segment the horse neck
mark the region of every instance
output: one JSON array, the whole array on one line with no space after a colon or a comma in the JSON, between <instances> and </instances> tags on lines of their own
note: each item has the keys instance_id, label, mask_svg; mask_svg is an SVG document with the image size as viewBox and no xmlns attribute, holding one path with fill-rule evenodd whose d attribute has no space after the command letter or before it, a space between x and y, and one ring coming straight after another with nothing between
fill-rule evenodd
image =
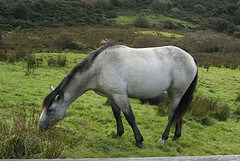
<instances>
[{"instance_id":1,"label":"horse neck","mask_svg":"<svg viewBox=\"0 0 240 161\"><path fill-rule=\"evenodd\" d=\"M67 86L65 87L64 92L64 96L68 102L72 103L72 102L87 91L95 88L96 78L96 74L95 70L90 68L91 69L85 70L87 71L81 72L75 73L75 74L69 82Z\"/></svg>"}]
</instances>

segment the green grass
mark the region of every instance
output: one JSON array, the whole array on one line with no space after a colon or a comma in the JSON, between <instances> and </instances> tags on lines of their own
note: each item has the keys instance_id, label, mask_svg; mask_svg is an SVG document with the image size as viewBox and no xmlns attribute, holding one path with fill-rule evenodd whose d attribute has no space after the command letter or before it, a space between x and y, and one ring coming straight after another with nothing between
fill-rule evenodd
<instances>
[{"instance_id":1,"label":"green grass","mask_svg":"<svg viewBox=\"0 0 240 161\"><path fill-rule=\"evenodd\" d=\"M67 117L57 125L57 130L62 134L67 133L68 135L62 135L62 141L64 142L65 148L63 156L67 158L87 158L92 157L96 158L109 157L148 157L210 155L231 155L239 154L240 126L233 117L225 121L219 121L215 120L211 126L204 126L194 121L188 120L186 117L183 122L183 131L182 136L177 142L170 141L174 134L174 128L171 129L169 140L164 144L158 144L157 142L161 136L167 124L167 115L159 115L156 106L145 105L141 105L139 100L130 99L136 119L137 124L144 138L143 146L142 150L136 147L133 132L124 117L123 120L125 132L121 138L114 138L116 131L116 124L110 106L105 104L107 99L98 95L91 91L89 91L72 103L68 110ZM49 56L58 56L58 53L50 54L40 53L35 56L45 59L41 67L36 68L33 74L26 75L27 68L25 62L11 63L0 62L1 71L0 72L0 120L13 118L12 112L18 108L23 106L30 111L33 109L41 113L41 105L44 98L50 91L49 83L56 87L67 73L71 70L75 63L80 61L87 56L82 54L64 53L59 54L67 56L67 67L48 67L46 61ZM233 109L238 107L240 103L236 101L240 87L240 71L221 68L210 68L209 73L203 68L199 68L199 81L197 91L200 95L227 102ZM39 154L34 157L40 159L43 155Z\"/></svg>"},{"instance_id":2,"label":"green grass","mask_svg":"<svg viewBox=\"0 0 240 161\"><path fill-rule=\"evenodd\" d=\"M199 85L197 91L203 95L204 96L209 97L230 103L232 107L240 106L239 102L236 101L240 91L240 71L239 69L235 70L232 70L228 68L224 68L210 67L208 73L206 68L199 68L199 75L200 73L199 81Z\"/></svg>"},{"instance_id":3,"label":"green grass","mask_svg":"<svg viewBox=\"0 0 240 161\"><path fill-rule=\"evenodd\" d=\"M160 22L166 20L170 20L178 24L180 24L186 27L187 28L196 28L197 26L190 23L186 21L181 20L172 18L171 17L167 17L163 15L157 14L146 14L141 16L145 16L148 19L151 26L158 26ZM116 24L121 25L132 25L134 21L137 17L139 15L122 15L118 16L118 17L114 19L116 23Z\"/></svg>"},{"instance_id":4,"label":"green grass","mask_svg":"<svg viewBox=\"0 0 240 161\"><path fill-rule=\"evenodd\" d=\"M133 33L140 34L149 34L156 35L160 35L164 37L173 38L182 38L183 36L183 35L172 33L167 32L153 31L137 31Z\"/></svg>"}]
</instances>

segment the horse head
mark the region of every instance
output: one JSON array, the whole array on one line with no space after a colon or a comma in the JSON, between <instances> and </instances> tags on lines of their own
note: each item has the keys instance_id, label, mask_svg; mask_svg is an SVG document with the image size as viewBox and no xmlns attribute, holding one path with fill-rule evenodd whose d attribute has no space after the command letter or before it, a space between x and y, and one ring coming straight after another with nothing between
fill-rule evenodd
<instances>
[{"instance_id":1,"label":"horse head","mask_svg":"<svg viewBox=\"0 0 240 161\"><path fill-rule=\"evenodd\" d=\"M45 99L42 106L42 111L38 124L41 130L48 129L52 127L53 125L57 124L57 122L63 119L66 115L66 113L68 105L64 101L64 95L60 93L57 91L58 89L55 90L53 86L51 84L50 87L51 92Z\"/></svg>"}]
</instances>

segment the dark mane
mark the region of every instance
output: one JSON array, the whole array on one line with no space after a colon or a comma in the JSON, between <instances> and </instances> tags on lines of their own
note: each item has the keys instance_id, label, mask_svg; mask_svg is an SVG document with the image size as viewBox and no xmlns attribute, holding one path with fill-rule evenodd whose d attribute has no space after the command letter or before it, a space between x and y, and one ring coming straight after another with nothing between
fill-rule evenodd
<instances>
[{"instance_id":1,"label":"dark mane","mask_svg":"<svg viewBox=\"0 0 240 161\"><path fill-rule=\"evenodd\" d=\"M71 79L77 72L83 72L90 68L97 56L103 51L108 48L112 46L115 46L115 44L109 43L101 47L95 51L93 52L86 58L80 63L75 66L71 71L61 82L56 88L54 91L53 91L48 95L46 97L43 102L43 107L47 107L46 108L50 107L53 102L54 98L58 95L59 95L58 98L59 100L63 95L63 89Z\"/></svg>"}]
</instances>

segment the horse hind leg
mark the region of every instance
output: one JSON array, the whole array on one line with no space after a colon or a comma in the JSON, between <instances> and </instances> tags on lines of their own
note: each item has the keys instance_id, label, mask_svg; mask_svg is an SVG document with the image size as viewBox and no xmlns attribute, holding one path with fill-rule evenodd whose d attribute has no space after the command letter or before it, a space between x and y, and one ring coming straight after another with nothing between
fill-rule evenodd
<instances>
[{"instance_id":1,"label":"horse hind leg","mask_svg":"<svg viewBox=\"0 0 240 161\"><path fill-rule=\"evenodd\" d=\"M116 137L121 137L124 132L124 129L121 117L121 111L117 104L113 101L115 100L109 100L111 104L112 110L116 120L117 126L117 132Z\"/></svg>"},{"instance_id":2,"label":"horse hind leg","mask_svg":"<svg viewBox=\"0 0 240 161\"><path fill-rule=\"evenodd\" d=\"M172 140L174 141L178 140L179 137L181 137L182 121L182 118L180 118L178 122L176 124L175 134Z\"/></svg>"},{"instance_id":3,"label":"horse hind leg","mask_svg":"<svg viewBox=\"0 0 240 161\"><path fill-rule=\"evenodd\" d=\"M175 140L179 138L181 135L182 118L183 116L186 112L192 101L193 96L193 92L194 92L196 87L198 75L198 73L197 72L192 82L185 92L182 90L175 91L170 89L169 95L170 97L170 104L169 121L165 131L163 134L161 139L160 142L163 143L167 140L172 123L176 121L177 122L176 127L175 135L173 139Z\"/></svg>"},{"instance_id":4,"label":"horse hind leg","mask_svg":"<svg viewBox=\"0 0 240 161\"><path fill-rule=\"evenodd\" d=\"M168 123L164 132L162 135L161 139L157 142L160 143L164 143L168 138L171 127L173 122L174 122L175 116L175 112L176 112L175 110L177 107L180 101L180 98L182 97L174 97L170 95L170 106L168 119Z\"/></svg>"}]
</instances>

